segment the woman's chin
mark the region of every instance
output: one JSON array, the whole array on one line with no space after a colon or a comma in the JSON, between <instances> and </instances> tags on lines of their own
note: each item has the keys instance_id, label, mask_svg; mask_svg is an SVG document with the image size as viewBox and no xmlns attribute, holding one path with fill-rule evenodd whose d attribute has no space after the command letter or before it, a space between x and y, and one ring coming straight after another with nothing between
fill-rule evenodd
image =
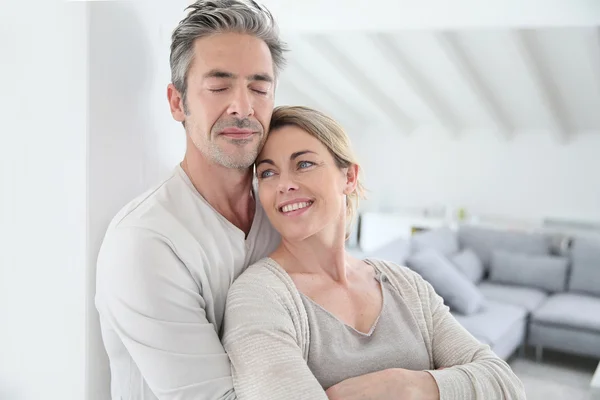
<instances>
[{"instance_id":1,"label":"woman's chin","mask_svg":"<svg viewBox=\"0 0 600 400\"><path fill-rule=\"evenodd\" d=\"M282 232L281 234L284 239L289 242L295 243L297 242L301 242L313 236L309 233L303 232Z\"/></svg>"},{"instance_id":2,"label":"woman's chin","mask_svg":"<svg viewBox=\"0 0 600 400\"><path fill-rule=\"evenodd\" d=\"M304 226L290 227L291 226L285 227L279 231L281 235L286 241L291 242L300 242L305 240L316 234L316 230L307 228L303 223Z\"/></svg>"}]
</instances>

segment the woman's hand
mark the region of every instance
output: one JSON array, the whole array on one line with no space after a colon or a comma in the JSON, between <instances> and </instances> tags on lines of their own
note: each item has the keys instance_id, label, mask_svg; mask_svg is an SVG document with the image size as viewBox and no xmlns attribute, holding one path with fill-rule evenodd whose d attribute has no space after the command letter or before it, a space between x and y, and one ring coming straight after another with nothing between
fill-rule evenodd
<instances>
[{"instance_id":1,"label":"woman's hand","mask_svg":"<svg viewBox=\"0 0 600 400\"><path fill-rule=\"evenodd\" d=\"M414 371L398 368L381 371L347 379L329 388L326 392L329 400L385 400L390 399L399 400L439 400L439 392L438 387L434 379L429 373L422 371Z\"/></svg>"}]
</instances>

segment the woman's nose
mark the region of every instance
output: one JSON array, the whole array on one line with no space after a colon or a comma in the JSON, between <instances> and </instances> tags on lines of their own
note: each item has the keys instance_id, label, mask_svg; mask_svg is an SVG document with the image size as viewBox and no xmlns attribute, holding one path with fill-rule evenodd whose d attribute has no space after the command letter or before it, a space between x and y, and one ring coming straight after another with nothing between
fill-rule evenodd
<instances>
[{"instance_id":1,"label":"woman's nose","mask_svg":"<svg viewBox=\"0 0 600 400\"><path fill-rule=\"evenodd\" d=\"M282 175L277 188L280 193L284 193L298 189L298 185L293 181L295 180L290 179L291 177Z\"/></svg>"}]
</instances>

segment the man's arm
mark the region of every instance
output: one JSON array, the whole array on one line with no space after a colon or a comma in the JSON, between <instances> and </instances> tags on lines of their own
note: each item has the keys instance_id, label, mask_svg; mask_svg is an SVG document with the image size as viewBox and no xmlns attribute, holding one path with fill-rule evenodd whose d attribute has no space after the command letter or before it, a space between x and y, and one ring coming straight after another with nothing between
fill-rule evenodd
<instances>
[{"instance_id":1,"label":"man's arm","mask_svg":"<svg viewBox=\"0 0 600 400\"><path fill-rule=\"evenodd\" d=\"M107 235L98 259L96 305L104 323L113 330L122 342L150 388L159 400L231 400L236 398L233 388L229 359L223 348L213 325L207 321L201 290L186 267L172 250L165 238L148 230L136 228L118 228Z\"/></svg>"}]
</instances>

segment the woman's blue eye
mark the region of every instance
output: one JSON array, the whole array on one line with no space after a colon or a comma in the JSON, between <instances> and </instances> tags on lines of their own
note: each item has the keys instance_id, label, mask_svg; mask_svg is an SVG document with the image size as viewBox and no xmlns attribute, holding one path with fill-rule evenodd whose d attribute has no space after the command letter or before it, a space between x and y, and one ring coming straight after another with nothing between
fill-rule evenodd
<instances>
[{"instance_id":1,"label":"woman's blue eye","mask_svg":"<svg viewBox=\"0 0 600 400\"><path fill-rule=\"evenodd\" d=\"M302 161L298 163L298 167L302 169L310 167L314 165L314 163L307 161Z\"/></svg>"},{"instance_id":2,"label":"woman's blue eye","mask_svg":"<svg viewBox=\"0 0 600 400\"><path fill-rule=\"evenodd\" d=\"M271 176L272 173L273 175L273 171L269 170L267 170L260 173L260 175L261 178L266 178Z\"/></svg>"}]
</instances>

